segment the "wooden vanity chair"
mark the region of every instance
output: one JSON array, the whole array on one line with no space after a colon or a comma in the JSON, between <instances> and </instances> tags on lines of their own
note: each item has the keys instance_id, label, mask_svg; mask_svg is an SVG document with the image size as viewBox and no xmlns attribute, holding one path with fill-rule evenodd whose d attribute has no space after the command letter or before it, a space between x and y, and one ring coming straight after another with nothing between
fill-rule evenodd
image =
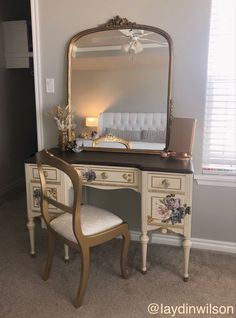
<instances>
[{"instance_id":1,"label":"wooden vanity chair","mask_svg":"<svg viewBox=\"0 0 236 318\"><path fill-rule=\"evenodd\" d=\"M43 150L36 154L38 168L41 185L41 209L42 215L46 223L48 232L48 255L46 264L43 275L43 279L48 280L53 259L56 238L58 238L71 247L81 251L81 272L80 283L74 305L77 308L81 306L88 279L89 269L90 247L98 245L108 241L122 234L123 239L120 262L121 273L123 278L127 278L127 257L130 240L130 235L128 229L128 225L119 218L110 212L93 206L85 205L81 205L82 185L82 177L80 173L74 169L71 165L49 153L47 150ZM54 167L68 175L72 183L73 187L74 198L72 208L56 201L48 196L46 188L46 180L43 172L42 163ZM54 206L65 212L54 218L47 212L49 204Z\"/></svg>"}]
</instances>

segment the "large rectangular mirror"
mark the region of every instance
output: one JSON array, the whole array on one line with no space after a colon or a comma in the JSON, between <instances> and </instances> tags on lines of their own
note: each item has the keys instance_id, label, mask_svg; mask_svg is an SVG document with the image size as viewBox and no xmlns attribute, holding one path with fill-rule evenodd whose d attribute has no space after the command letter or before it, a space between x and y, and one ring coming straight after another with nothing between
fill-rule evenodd
<instances>
[{"instance_id":1,"label":"large rectangular mirror","mask_svg":"<svg viewBox=\"0 0 236 318\"><path fill-rule=\"evenodd\" d=\"M169 137L169 129L171 110L171 79L172 57L172 43L169 35L162 30L149 26L139 25L117 17L102 26L97 28L86 30L74 36L69 45L68 60L68 103L73 111L76 130L77 143L83 147L124 148L129 148L133 150L152 151L160 151L168 147Z\"/></svg>"}]
</instances>

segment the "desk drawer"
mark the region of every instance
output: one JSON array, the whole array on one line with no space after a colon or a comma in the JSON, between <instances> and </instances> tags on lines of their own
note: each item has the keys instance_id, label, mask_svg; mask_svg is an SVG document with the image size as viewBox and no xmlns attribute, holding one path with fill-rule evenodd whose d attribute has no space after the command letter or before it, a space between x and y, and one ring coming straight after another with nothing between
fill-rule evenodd
<instances>
[{"instance_id":1,"label":"desk drawer","mask_svg":"<svg viewBox=\"0 0 236 318\"><path fill-rule=\"evenodd\" d=\"M81 172L83 175L83 172L87 170L85 169L93 170L96 175L96 179L91 182L95 184L108 185L118 186L121 185L127 185L137 187L138 185L138 171L130 169L114 168L109 167L105 167L83 166L76 166L75 168Z\"/></svg>"},{"instance_id":2,"label":"desk drawer","mask_svg":"<svg viewBox=\"0 0 236 318\"><path fill-rule=\"evenodd\" d=\"M186 184L185 177L184 175L174 174L149 174L148 177L148 190L160 190L170 192L170 190L176 192L185 192Z\"/></svg>"},{"instance_id":3,"label":"desk drawer","mask_svg":"<svg viewBox=\"0 0 236 318\"><path fill-rule=\"evenodd\" d=\"M171 221L170 221L167 223L162 221L169 219L171 211L166 208L162 201L166 196L161 194L156 194L158 195L148 195L148 214L151 218L153 220L163 225L165 224L172 225ZM176 198L180 199L182 206L185 202L185 198L184 195L178 195L180 194L176 195ZM184 221L182 218L181 223L180 223L175 224L179 226L182 225L183 227L184 223Z\"/></svg>"},{"instance_id":4,"label":"desk drawer","mask_svg":"<svg viewBox=\"0 0 236 318\"><path fill-rule=\"evenodd\" d=\"M36 212L40 212L41 191L40 185L38 185L35 183L31 183L30 186L30 204L31 210ZM61 190L60 186L56 185L50 185L52 186L47 186L47 195L53 199L57 201L61 201ZM60 212L60 210L56 207L50 204L49 205L48 207L50 212Z\"/></svg>"},{"instance_id":5,"label":"desk drawer","mask_svg":"<svg viewBox=\"0 0 236 318\"><path fill-rule=\"evenodd\" d=\"M47 181L60 182L60 175L59 171L55 168L51 168L46 166L43 166L43 170L44 172L45 178ZM30 166L29 170L30 174L30 179L35 181L39 181L39 176L38 172L37 165L33 165L35 166Z\"/></svg>"}]
</instances>

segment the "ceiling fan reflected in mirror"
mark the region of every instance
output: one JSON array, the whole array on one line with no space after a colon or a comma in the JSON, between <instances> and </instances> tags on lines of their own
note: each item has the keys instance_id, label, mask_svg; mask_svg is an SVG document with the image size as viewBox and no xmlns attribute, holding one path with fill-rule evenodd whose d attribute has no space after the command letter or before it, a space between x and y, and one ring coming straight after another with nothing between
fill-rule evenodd
<instances>
[{"instance_id":1,"label":"ceiling fan reflected in mirror","mask_svg":"<svg viewBox=\"0 0 236 318\"><path fill-rule=\"evenodd\" d=\"M149 32L142 29L119 29L108 33L106 32L102 32L98 35L89 38L84 37L84 42L80 43L81 47L75 46L73 47L72 56L76 57L77 52L102 51L116 50L120 50L131 55L136 54L142 52L144 48L151 48L149 49L158 48L164 48L169 46L167 42L163 37L163 40L155 38L157 34L154 32Z\"/></svg>"},{"instance_id":2,"label":"ceiling fan reflected in mirror","mask_svg":"<svg viewBox=\"0 0 236 318\"><path fill-rule=\"evenodd\" d=\"M145 47L167 47L167 42L165 42L157 40L150 38L147 37L156 33L150 32L145 32L144 30L140 29L120 29L122 30L118 30L124 35L124 37L128 38L128 42L122 45L121 49L125 52L131 54L135 54L139 53L143 51L144 46L142 42L145 42L150 45L145 45ZM154 42L157 45L153 45Z\"/></svg>"},{"instance_id":3,"label":"ceiling fan reflected in mirror","mask_svg":"<svg viewBox=\"0 0 236 318\"><path fill-rule=\"evenodd\" d=\"M131 54L135 54L139 53L143 51L143 46L141 42L141 37L150 34L148 33L144 34L144 30L134 30L130 29L130 30L125 29L123 30L118 30L125 36L122 36L128 38L128 42L122 45L121 48L124 52Z\"/></svg>"},{"instance_id":4,"label":"ceiling fan reflected in mirror","mask_svg":"<svg viewBox=\"0 0 236 318\"><path fill-rule=\"evenodd\" d=\"M126 53L135 54L142 52L144 48L168 47L168 43L163 40L163 41L155 39L156 33L154 32L147 32L142 29L119 29L118 32L111 34L93 38L92 41L94 44L113 45L115 40L116 45L120 45L120 49Z\"/></svg>"}]
</instances>

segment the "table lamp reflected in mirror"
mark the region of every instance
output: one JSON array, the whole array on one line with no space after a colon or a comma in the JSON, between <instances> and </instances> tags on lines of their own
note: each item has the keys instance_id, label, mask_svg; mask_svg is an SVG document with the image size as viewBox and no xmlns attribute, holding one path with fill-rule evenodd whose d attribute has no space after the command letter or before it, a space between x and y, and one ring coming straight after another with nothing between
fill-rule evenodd
<instances>
[{"instance_id":1,"label":"table lamp reflected in mirror","mask_svg":"<svg viewBox=\"0 0 236 318\"><path fill-rule=\"evenodd\" d=\"M85 126L90 128L91 130L91 138L94 139L96 137L97 133L97 129L94 129L98 127L98 117L86 117Z\"/></svg>"}]
</instances>

